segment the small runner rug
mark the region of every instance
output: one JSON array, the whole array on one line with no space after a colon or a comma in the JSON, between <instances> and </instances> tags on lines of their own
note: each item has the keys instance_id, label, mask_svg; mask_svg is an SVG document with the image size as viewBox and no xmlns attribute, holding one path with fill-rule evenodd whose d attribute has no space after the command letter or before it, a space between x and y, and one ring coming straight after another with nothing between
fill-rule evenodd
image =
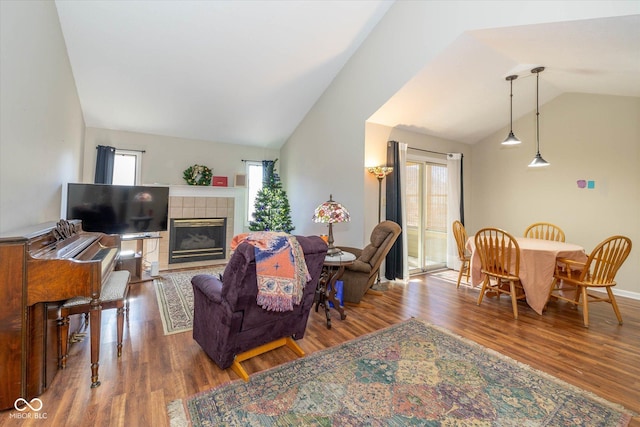
<instances>
[{"instance_id":1,"label":"small runner rug","mask_svg":"<svg viewBox=\"0 0 640 427\"><path fill-rule=\"evenodd\" d=\"M624 408L449 332L416 319L412 319L396 325L253 375L248 382L238 380L182 400L172 402L167 406L172 425L221 426L498 426L627 426L633 413Z\"/></svg>"},{"instance_id":2,"label":"small runner rug","mask_svg":"<svg viewBox=\"0 0 640 427\"><path fill-rule=\"evenodd\" d=\"M193 291L191 283L191 278L196 275L201 274L208 274L217 275L223 273L225 265L204 269L167 273L158 278L154 279L156 294L165 335L193 330Z\"/></svg>"}]
</instances>

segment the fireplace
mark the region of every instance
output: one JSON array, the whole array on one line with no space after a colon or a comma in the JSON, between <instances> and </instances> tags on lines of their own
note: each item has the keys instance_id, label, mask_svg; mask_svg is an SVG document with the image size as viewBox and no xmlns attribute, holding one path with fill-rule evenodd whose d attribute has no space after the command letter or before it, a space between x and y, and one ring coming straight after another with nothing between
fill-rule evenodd
<instances>
[{"instance_id":1,"label":"fireplace","mask_svg":"<svg viewBox=\"0 0 640 427\"><path fill-rule=\"evenodd\" d=\"M169 264L188 262L213 260L225 258L226 248L226 218L191 218L187 219L171 219L170 225L169 258Z\"/></svg>"}]
</instances>

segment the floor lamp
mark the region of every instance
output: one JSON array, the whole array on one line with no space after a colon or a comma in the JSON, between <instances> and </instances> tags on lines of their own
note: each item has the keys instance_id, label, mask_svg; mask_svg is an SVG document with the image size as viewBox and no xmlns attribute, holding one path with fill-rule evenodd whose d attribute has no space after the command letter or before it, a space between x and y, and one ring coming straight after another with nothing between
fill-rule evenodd
<instances>
[{"instance_id":1,"label":"floor lamp","mask_svg":"<svg viewBox=\"0 0 640 427\"><path fill-rule=\"evenodd\" d=\"M381 194L382 182L385 177L393 171L393 167L387 166L376 166L374 167L368 167L368 172L376 176L378 183L378 225L381 221L381 202L382 204ZM380 284L380 269L378 269L376 284Z\"/></svg>"},{"instance_id":2,"label":"floor lamp","mask_svg":"<svg viewBox=\"0 0 640 427\"><path fill-rule=\"evenodd\" d=\"M382 222L381 221L381 194L382 180L389 174L393 171L393 167L385 166L377 166L373 167L368 167L368 172L372 173L378 180L379 187L378 196L378 223Z\"/></svg>"}]
</instances>

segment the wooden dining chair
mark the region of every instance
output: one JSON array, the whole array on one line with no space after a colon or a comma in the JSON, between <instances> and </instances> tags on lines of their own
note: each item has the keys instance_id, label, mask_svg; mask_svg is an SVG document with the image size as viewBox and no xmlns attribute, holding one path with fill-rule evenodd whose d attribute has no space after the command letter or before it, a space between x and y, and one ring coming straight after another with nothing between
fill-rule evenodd
<instances>
[{"instance_id":1,"label":"wooden dining chair","mask_svg":"<svg viewBox=\"0 0 640 427\"><path fill-rule=\"evenodd\" d=\"M524 233L524 237L538 239L565 242L565 234L561 228L553 224L545 222L538 222L528 226Z\"/></svg>"},{"instance_id":2,"label":"wooden dining chair","mask_svg":"<svg viewBox=\"0 0 640 427\"><path fill-rule=\"evenodd\" d=\"M477 304L480 305L486 292L495 292L498 297L502 294L510 294L514 318L518 318L517 300L526 298L519 277L520 253L519 246L515 238L505 231L497 228L484 228L475 233L475 249L479 255L481 263L481 272L485 275ZM490 281L493 277L495 284Z\"/></svg>"},{"instance_id":3,"label":"wooden dining chair","mask_svg":"<svg viewBox=\"0 0 640 427\"><path fill-rule=\"evenodd\" d=\"M454 236L456 241L459 259L461 263L457 283L457 288L459 288L463 274L466 276L467 283L469 281L470 273L470 263L471 255L467 251L465 246L468 238L465 227L460 221L456 220L453 223L452 227Z\"/></svg>"},{"instance_id":4,"label":"wooden dining chair","mask_svg":"<svg viewBox=\"0 0 640 427\"><path fill-rule=\"evenodd\" d=\"M589 319L588 302L607 302L611 304L621 326L623 322L620 312L611 288L616 285L615 277L617 272L628 256L631 250L632 244L628 237L617 235L606 239L595 248L584 263L568 259L558 258L556 269L549 296L572 303L577 306L581 304L583 311L583 322L585 327L589 327ZM605 288L607 293L601 293L594 295L588 292L588 288ZM576 291L572 298L571 291Z\"/></svg>"}]
</instances>

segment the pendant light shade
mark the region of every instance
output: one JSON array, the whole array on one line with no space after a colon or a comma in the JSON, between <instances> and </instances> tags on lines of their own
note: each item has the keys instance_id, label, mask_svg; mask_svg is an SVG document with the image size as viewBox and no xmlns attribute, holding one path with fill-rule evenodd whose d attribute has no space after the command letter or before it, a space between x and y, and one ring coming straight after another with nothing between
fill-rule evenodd
<instances>
[{"instance_id":1,"label":"pendant light shade","mask_svg":"<svg viewBox=\"0 0 640 427\"><path fill-rule=\"evenodd\" d=\"M534 158L528 166L531 167L543 167L548 166L551 164L542 158L540 153L538 152Z\"/></svg>"},{"instance_id":2,"label":"pendant light shade","mask_svg":"<svg viewBox=\"0 0 640 427\"><path fill-rule=\"evenodd\" d=\"M539 128L539 98L538 100L539 92L539 73L544 71L545 67L537 67L531 70L531 72L536 74L536 141L537 151L535 156L531 163L527 166L532 167L545 167L550 165L550 163L543 159L540 153Z\"/></svg>"},{"instance_id":3,"label":"pendant light shade","mask_svg":"<svg viewBox=\"0 0 640 427\"><path fill-rule=\"evenodd\" d=\"M513 93L512 89L513 87L513 80L517 79L518 75L511 75L506 77L506 80L510 82L510 131L506 139L502 143L502 145L516 145L522 142L514 135L513 130L513 114L512 116L513 107L512 103Z\"/></svg>"}]
</instances>

